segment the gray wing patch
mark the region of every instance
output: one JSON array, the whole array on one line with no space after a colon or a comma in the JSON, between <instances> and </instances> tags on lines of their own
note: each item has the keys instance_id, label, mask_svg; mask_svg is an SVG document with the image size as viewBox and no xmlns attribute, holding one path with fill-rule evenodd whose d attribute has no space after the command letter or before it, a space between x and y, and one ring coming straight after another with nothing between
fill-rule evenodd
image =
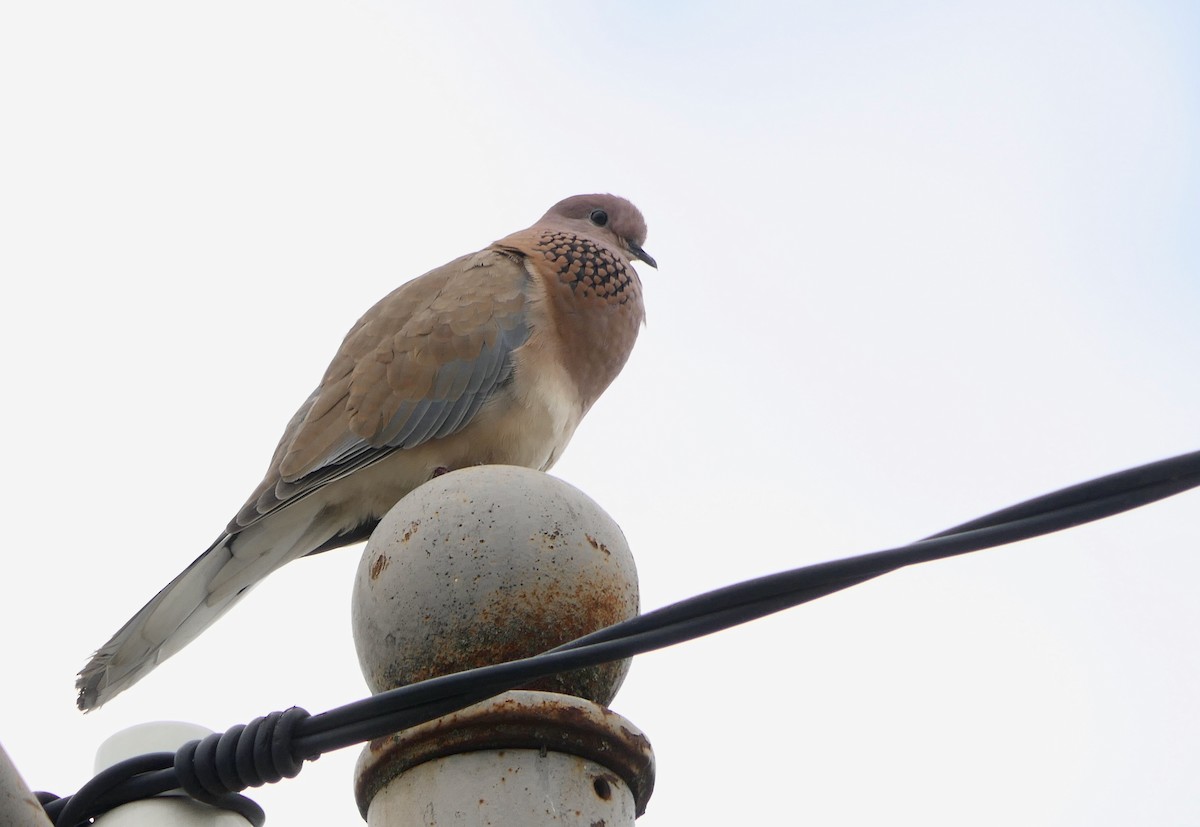
<instances>
[{"instance_id":1,"label":"gray wing patch","mask_svg":"<svg viewBox=\"0 0 1200 827\"><path fill-rule=\"evenodd\" d=\"M406 401L391 419L377 441L390 448L412 448L431 439L445 437L457 431L472 419L490 396L510 379L512 372L512 352L527 340L529 331L523 320L508 330L500 329L495 345L483 347L478 357L470 361L456 360L443 366L437 371L431 396L414 404Z\"/></svg>"},{"instance_id":2,"label":"gray wing patch","mask_svg":"<svg viewBox=\"0 0 1200 827\"><path fill-rule=\"evenodd\" d=\"M512 353L528 340L529 328L523 318L515 318L509 328L500 328L494 345L482 347L479 356L471 360L454 360L440 367L436 373L430 397L419 401L405 400L379 435L373 441L353 440L315 471L292 481L279 481L274 488L275 499L281 501L293 498L306 489L312 489L378 461L394 451L412 448L431 440L451 435L467 425L491 397L511 379L513 368Z\"/></svg>"}]
</instances>

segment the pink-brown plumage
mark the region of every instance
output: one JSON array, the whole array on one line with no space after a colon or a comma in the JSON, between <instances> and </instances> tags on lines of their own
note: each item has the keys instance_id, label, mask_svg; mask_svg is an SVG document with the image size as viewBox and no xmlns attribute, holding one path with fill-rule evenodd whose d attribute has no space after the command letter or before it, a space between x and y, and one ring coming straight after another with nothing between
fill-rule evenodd
<instances>
[{"instance_id":1,"label":"pink-brown plumage","mask_svg":"<svg viewBox=\"0 0 1200 827\"><path fill-rule=\"evenodd\" d=\"M632 203L612 195L582 195L557 203L534 225L406 283L377 303L350 330L319 384L286 427L263 480L215 543L102 646L78 677L79 707L86 711L102 705L193 639L263 577L289 560L362 540L396 501L438 472L475 464L504 463L547 470L561 454L579 422L625 364L644 318L640 281L631 261L655 262L644 252L645 222Z\"/></svg>"}]
</instances>

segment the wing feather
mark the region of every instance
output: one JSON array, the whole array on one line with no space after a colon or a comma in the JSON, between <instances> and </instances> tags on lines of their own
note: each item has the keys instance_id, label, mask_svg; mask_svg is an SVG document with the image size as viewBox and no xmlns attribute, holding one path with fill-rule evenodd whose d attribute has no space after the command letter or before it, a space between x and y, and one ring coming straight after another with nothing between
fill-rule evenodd
<instances>
[{"instance_id":1,"label":"wing feather","mask_svg":"<svg viewBox=\"0 0 1200 827\"><path fill-rule=\"evenodd\" d=\"M229 527L230 532L239 531L272 511L386 455L450 435L470 424L487 400L511 378L514 352L529 336L526 305L529 276L520 258L507 251L491 249L456 260L399 287L367 312L349 332L317 388L288 424L263 481Z\"/></svg>"}]
</instances>

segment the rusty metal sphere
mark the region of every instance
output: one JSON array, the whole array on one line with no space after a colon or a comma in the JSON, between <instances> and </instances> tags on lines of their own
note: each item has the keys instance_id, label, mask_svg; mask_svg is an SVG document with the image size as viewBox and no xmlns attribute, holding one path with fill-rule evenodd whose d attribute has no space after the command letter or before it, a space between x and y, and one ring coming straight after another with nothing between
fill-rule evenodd
<instances>
[{"instance_id":1,"label":"rusty metal sphere","mask_svg":"<svg viewBox=\"0 0 1200 827\"><path fill-rule=\"evenodd\" d=\"M510 466L477 466L437 476L401 500L376 528L361 559L354 589L352 624L362 672L373 693L448 673L529 656L637 614L640 605L635 565L621 529L596 503L573 486L541 472ZM572 695L608 705L627 673L628 660L544 678L523 687Z\"/></svg>"}]
</instances>

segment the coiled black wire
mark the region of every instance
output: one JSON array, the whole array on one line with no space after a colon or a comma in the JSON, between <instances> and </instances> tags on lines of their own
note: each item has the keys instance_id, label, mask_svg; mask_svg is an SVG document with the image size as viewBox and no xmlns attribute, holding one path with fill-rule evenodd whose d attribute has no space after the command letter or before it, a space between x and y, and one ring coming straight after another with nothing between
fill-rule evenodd
<instances>
[{"instance_id":1,"label":"coiled black wire","mask_svg":"<svg viewBox=\"0 0 1200 827\"><path fill-rule=\"evenodd\" d=\"M1200 486L1200 451L1196 451L1098 478L1005 508L908 545L781 572L708 592L592 633L537 656L448 675L401 687L314 716L294 707L185 745L176 754L156 753L127 760L99 774L73 796L60 799L38 794L56 827L73 827L117 805L181 787L196 799L242 812L257 827L265 821L256 806L236 792L297 774L305 760L429 721L540 677L633 656L716 632L831 594L903 567L1033 538L1117 514Z\"/></svg>"}]
</instances>

